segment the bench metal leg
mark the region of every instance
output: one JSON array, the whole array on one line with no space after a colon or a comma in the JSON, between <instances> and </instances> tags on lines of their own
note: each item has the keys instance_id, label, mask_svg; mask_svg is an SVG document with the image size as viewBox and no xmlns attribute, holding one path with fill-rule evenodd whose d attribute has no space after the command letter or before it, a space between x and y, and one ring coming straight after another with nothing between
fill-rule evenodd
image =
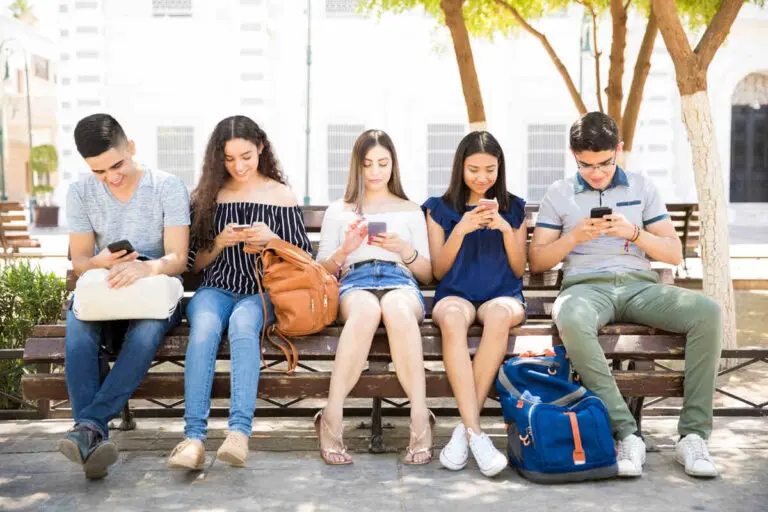
<instances>
[{"instance_id":1,"label":"bench metal leg","mask_svg":"<svg viewBox=\"0 0 768 512\"><path fill-rule=\"evenodd\" d=\"M125 431L135 430L136 426L136 422L128 404L126 404L121 414L121 421L116 430Z\"/></svg>"},{"instance_id":2,"label":"bench metal leg","mask_svg":"<svg viewBox=\"0 0 768 512\"><path fill-rule=\"evenodd\" d=\"M369 446L369 453L384 453L385 451L383 440L382 409L382 399L377 397L372 399L371 430L371 436Z\"/></svg>"}]
</instances>

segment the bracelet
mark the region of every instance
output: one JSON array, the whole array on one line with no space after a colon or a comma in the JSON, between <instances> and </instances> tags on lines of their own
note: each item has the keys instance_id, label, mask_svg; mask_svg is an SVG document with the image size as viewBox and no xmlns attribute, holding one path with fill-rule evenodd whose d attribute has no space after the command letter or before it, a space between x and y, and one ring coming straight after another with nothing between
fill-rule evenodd
<instances>
[{"instance_id":1,"label":"bracelet","mask_svg":"<svg viewBox=\"0 0 768 512\"><path fill-rule=\"evenodd\" d=\"M634 228L634 233L633 238L629 241L633 243L636 242L640 235L641 231L639 227L640 226L635 225Z\"/></svg>"},{"instance_id":2,"label":"bracelet","mask_svg":"<svg viewBox=\"0 0 768 512\"><path fill-rule=\"evenodd\" d=\"M419 253L417 249L414 249L414 252L413 256L406 261L404 260L403 262L406 266L411 264L415 262L417 259L419 255Z\"/></svg>"},{"instance_id":3,"label":"bracelet","mask_svg":"<svg viewBox=\"0 0 768 512\"><path fill-rule=\"evenodd\" d=\"M332 256L328 259L336 265L337 269L335 276L339 279L341 278L341 274L343 266L343 264L338 263Z\"/></svg>"}]
</instances>

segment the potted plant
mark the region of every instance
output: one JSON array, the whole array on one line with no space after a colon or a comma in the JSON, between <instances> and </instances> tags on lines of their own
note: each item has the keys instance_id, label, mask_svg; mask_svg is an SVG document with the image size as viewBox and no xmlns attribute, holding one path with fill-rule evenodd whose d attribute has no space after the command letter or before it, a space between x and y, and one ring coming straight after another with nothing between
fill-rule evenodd
<instances>
[{"instance_id":1,"label":"potted plant","mask_svg":"<svg viewBox=\"0 0 768 512\"><path fill-rule=\"evenodd\" d=\"M59 207L52 204L52 198L53 188L50 177L58 169L58 158L55 146L48 144L33 146L30 155L30 165L33 176L32 194L34 198L34 222L36 227L58 227Z\"/></svg>"}]
</instances>

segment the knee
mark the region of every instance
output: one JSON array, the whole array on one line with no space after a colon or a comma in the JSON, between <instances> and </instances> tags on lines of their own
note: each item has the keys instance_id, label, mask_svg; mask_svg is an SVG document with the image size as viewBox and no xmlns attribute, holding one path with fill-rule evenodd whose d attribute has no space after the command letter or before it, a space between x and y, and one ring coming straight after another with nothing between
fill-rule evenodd
<instances>
[{"instance_id":1,"label":"knee","mask_svg":"<svg viewBox=\"0 0 768 512\"><path fill-rule=\"evenodd\" d=\"M130 341L132 349L154 351L161 343L166 333L168 323L164 320L155 320L148 319L137 321L133 329L130 329L126 336Z\"/></svg>"},{"instance_id":2,"label":"knee","mask_svg":"<svg viewBox=\"0 0 768 512\"><path fill-rule=\"evenodd\" d=\"M465 312L462 307L457 304L450 303L440 307L439 314L438 323L441 329L445 329L453 331L467 330L470 327Z\"/></svg>"},{"instance_id":3,"label":"knee","mask_svg":"<svg viewBox=\"0 0 768 512\"><path fill-rule=\"evenodd\" d=\"M716 341L721 339L722 335L722 309L718 303L712 299L703 295L699 295L692 310L695 316L692 329L698 331L703 334L710 335L706 338Z\"/></svg>"},{"instance_id":4,"label":"knee","mask_svg":"<svg viewBox=\"0 0 768 512\"><path fill-rule=\"evenodd\" d=\"M513 320L515 315L513 311L509 306L503 304L493 303L487 306L484 312L484 326L494 326L507 327L511 326Z\"/></svg>"},{"instance_id":5,"label":"knee","mask_svg":"<svg viewBox=\"0 0 768 512\"><path fill-rule=\"evenodd\" d=\"M414 309L413 299L408 291L395 291L388 292L381 300L381 314L385 323L402 322L406 322L412 320L419 322Z\"/></svg>"},{"instance_id":6,"label":"knee","mask_svg":"<svg viewBox=\"0 0 768 512\"><path fill-rule=\"evenodd\" d=\"M582 299L574 298L569 298L562 302L556 302L553 313L554 320L560 334L565 342L567 338L584 334L594 334L597 330L597 314L588 302Z\"/></svg>"}]
</instances>

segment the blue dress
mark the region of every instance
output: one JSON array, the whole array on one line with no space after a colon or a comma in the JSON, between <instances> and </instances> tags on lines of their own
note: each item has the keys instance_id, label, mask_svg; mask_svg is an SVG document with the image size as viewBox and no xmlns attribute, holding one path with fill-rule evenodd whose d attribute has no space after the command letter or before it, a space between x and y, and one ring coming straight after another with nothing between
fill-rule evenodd
<instances>
[{"instance_id":1,"label":"blue dress","mask_svg":"<svg viewBox=\"0 0 768 512\"><path fill-rule=\"evenodd\" d=\"M499 297L512 297L524 303L522 288L522 279L515 276L509 264L503 241L503 234L497 230L480 229L465 236L461 247L452 266L439 283L435 293L435 303L447 296L460 296L477 306L489 300ZM431 218L444 229L446 241L463 216L439 197L431 197L421 206L424 211L430 210ZM513 228L518 229L525 221L525 203L523 199L510 194L510 211L499 213ZM475 208L469 205L468 210Z\"/></svg>"}]
</instances>

